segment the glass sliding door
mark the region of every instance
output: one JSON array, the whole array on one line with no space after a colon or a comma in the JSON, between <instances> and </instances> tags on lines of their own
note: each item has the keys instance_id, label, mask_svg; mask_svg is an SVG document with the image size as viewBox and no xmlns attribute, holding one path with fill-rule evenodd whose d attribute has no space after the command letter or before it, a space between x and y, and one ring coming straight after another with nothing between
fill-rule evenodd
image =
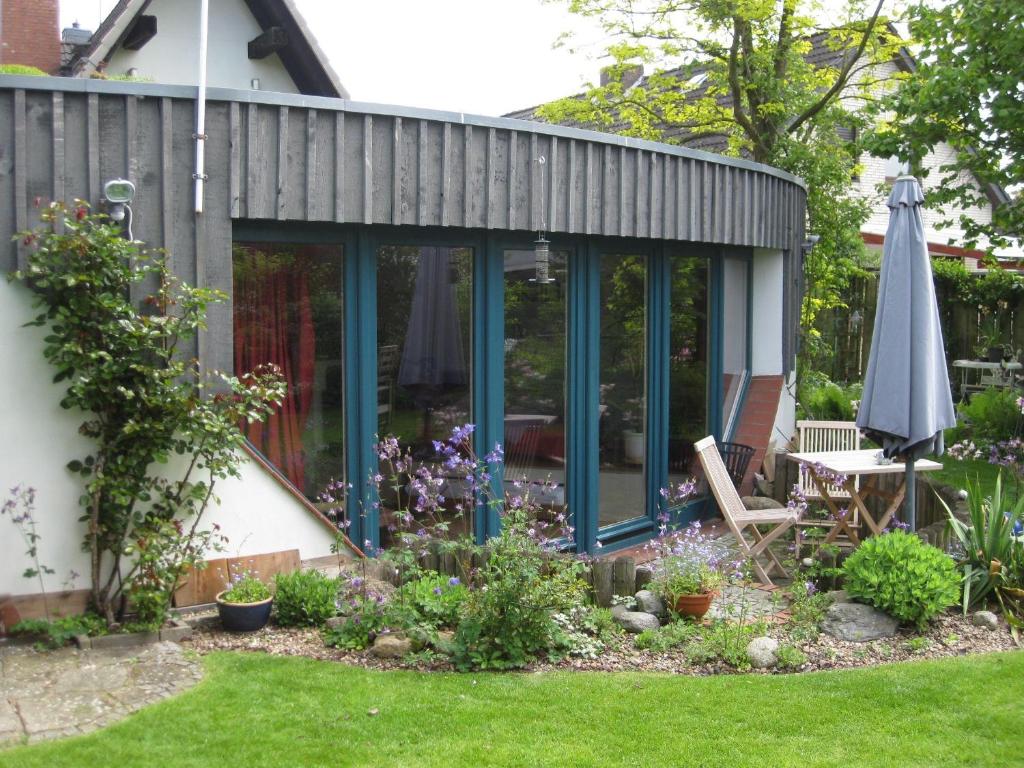
<instances>
[{"instance_id":1,"label":"glass sliding door","mask_svg":"<svg viewBox=\"0 0 1024 768\"><path fill-rule=\"evenodd\" d=\"M430 246L383 245L377 249L377 411L379 435L396 435L402 448L408 448L415 460L435 460L434 441L446 439L454 427L471 422L473 248ZM457 507L462 496L458 478L450 478L446 495L452 507L445 510L451 535L472 532L472 515ZM398 500L382 498L381 524L382 544L386 546L395 527L387 508ZM417 522L426 527L430 521L422 520Z\"/></svg>"},{"instance_id":2,"label":"glass sliding door","mask_svg":"<svg viewBox=\"0 0 1024 768\"><path fill-rule=\"evenodd\" d=\"M534 250L505 250L503 255L504 291L504 413L505 485L507 492L527 494L540 505L546 519L537 522L550 524L554 534L566 506L566 424L567 256L566 252L552 251L549 258L550 283L538 282Z\"/></svg>"},{"instance_id":3,"label":"glass sliding door","mask_svg":"<svg viewBox=\"0 0 1024 768\"><path fill-rule=\"evenodd\" d=\"M316 245L263 242L235 242L233 252L233 317L235 373L246 372L262 364L277 365L288 385L285 401L266 422L243 425L249 442L311 501L333 480L344 481L344 347L342 289L342 247L338 245Z\"/></svg>"},{"instance_id":4,"label":"glass sliding door","mask_svg":"<svg viewBox=\"0 0 1024 768\"><path fill-rule=\"evenodd\" d=\"M647 295L647 258L642 255L602 254L600 258L599 396L598 483L599 502L598 527L604 527L646 515L645 472L646 453Z\"/></svg>"},{"instance_id":5,"label":"glass sliding door","mask_svg":"<svg viewBox=\"0 0 1024 768\"><path fill-rule=\"evenodd\" d=\"M677 484L699 473L699 467L693 447L693 443L709 433L707 408L709 343L708 324L708 262L706 258L681 255L670 258L669 341L669 394L668 481Z\"/></svg>"},{"instance_id":6,"label":"glass sliding door","mask_svg":"<svg viewBox=\"0 0 1024 768\"><path fill-rule=\"evenodd\" d=\"M749 258L731 256L723 258L723 301L722 314L723 322L722 353L722 427L724 439L728 440L738 420L741 399L749 379L749 281L750 263Z\"/></svg>"}]
</instances>

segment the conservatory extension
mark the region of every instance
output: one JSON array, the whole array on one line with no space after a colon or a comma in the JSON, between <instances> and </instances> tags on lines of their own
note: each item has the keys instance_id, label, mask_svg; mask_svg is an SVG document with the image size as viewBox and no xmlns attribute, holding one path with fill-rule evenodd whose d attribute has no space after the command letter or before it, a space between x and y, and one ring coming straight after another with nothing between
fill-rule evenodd
<instances>
[{"instance_id":1,"label":"conservatory extension","mask_svg":"<svg viewBox=\"0 0 1024 768\"><path fill-rule=\"evenodd\" d=\"M636 544L656 531L660 487L697 471L693 443L708 434L735 439L753 417L767 420L765 435L792 415L782 383L791 375L799 310L800 248L804 238L805 191L800 181L765 165L665 145L561 127L295 95L210 89L208 97L202 213L195 211L195 89L180 86L0 76L0 140L14 151L0 161L0 241L35 223L33 199L85 200L100 209L104 182L123 177L134 182L133 235L153 247L166 248L173 270L186 281L222 289L230 300L214 308L195 350L208 370L247 370L269 361L282 367L290 388L286 403L269 422L249 429L250 445L302 508L314 515L318 494L331 479L351 482L352 541L388 546L387 501L374 508L365 479L375 468L374 436L392 434L418 458L431 458L434 444L458 425L475 423L474 443L481 456L499 442L505 449L505 472L545 483L543 506L570 514L581 552ZM483 507L453 524L483 540L500 525L494 511ZM764 415L745 408L757 381L774 381L774 403ZM2 265L10 270L24 254L12 245ZM275 538L290 547L290 525L283 522Z\"/></svg>"}]
</instances>

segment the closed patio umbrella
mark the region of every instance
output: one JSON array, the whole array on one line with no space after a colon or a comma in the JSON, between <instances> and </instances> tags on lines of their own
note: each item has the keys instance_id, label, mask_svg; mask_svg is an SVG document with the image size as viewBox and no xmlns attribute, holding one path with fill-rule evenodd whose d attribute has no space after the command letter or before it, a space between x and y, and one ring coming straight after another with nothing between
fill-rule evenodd
<instances>
[{"instance_id":1,"label":"closed patio umbrella","mask_svg":"<svg viewBox=\"0 0 1024 768\"><path fill-rule=\"evenodd\" d=\"M882 444L885 457L903 457L906 462L906 521L913 531L915 524L914 460L931 453L941 455L943 451L943 430L955 425L956 420L948 377L942 335L921 211L924 194L915 177L905 176L897 179L887 203L890 209L890 219L884 242L875 324L857 424L868 437Z\"/></svg>"}]
</instances>

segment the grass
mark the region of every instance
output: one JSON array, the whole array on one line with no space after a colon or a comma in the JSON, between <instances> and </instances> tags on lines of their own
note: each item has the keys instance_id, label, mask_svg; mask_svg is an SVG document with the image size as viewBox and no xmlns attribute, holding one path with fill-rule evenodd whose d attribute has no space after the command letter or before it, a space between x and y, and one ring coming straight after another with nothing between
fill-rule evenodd
<instances>
[{"instance_id":1,"label":"grass","mask_svg":"<svg viewBox=\"0 0 1024 768\"><path fill-rule=\"evenodd\" d=\"M250 654L218 654L206 657L207 679L191 692L148 708L103 731L82 737L0 752L0 766L282 766L738 766L1000 766L1019 764L1024 750L1024 652L892 665L878 668L788 676L741 675L706 678L634 673L578 673L471 675L370 671L328 662Z\"/></svg>"},{"instance_id":2,"label":"grass","mask_svg":"<svg viewBox=\"0 0 1024 768\"><path fill-rule=\"evenodd\" d=\"M940 459L943 469L928 473L929 479L940 484L950 485L958 489L967 489L968 481L979 484L984 496L988 496L993 493L1000 466L988 463L987 459L978 459L956 460L947 456ZM1008 492L1012 498L1016 498L1019 488L1014 480L1012 471L1003 469L1003 484L1004 492Z\"/></svg>"}]
</instances>

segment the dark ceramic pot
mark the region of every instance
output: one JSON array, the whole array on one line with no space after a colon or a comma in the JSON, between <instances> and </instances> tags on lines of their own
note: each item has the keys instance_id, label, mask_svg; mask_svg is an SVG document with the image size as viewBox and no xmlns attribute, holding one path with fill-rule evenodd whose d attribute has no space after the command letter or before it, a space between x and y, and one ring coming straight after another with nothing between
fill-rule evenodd
<instances>
[{"instance_id":1,"label":"dark ceramic pot","mask_svg":"<svg viewBox=\"0 0 1024 768\"><path fill-rule=\"evenodd\" d=\"M1003 347L999 347L992 347L988 348L988 362L992 362L995 363L1003 361Z\"/></svg>"},{"instance_id":2,"label":"dark ceramic pot","mask_svg":"<svg viewBox=\"0 0 1024 768\"><path fill-rule=\"evenodd\" d=\"M235 632L249 632L259 630L267 624L272 608L273 596L263 601L252 603L232 603L224 602L221 598L224 592L220 592L216 597L219 615L224 629Z\"/></svg>"},{"instance_id":3,"label":"dark ceramic pot","mask_svg":"<svg viewBox=\"0 0 1024 768\"><path fill-rule=\"evenodd\" d=\"M675 609L676 613L696 619L703 617L708 611L717 592L714 591L695 595L683 595L676 598Z\"/></svg>"}]
</instances>

